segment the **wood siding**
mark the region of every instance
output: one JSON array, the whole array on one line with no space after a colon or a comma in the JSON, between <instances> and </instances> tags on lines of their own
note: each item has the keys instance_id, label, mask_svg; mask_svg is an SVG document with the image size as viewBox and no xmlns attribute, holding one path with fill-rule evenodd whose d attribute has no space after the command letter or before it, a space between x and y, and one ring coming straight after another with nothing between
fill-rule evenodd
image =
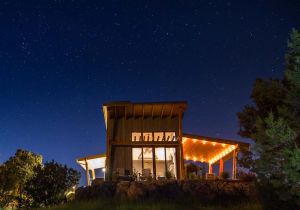
<instances>
[{"instance_id":1,"label":"wood siding","mask_svg":"<svg viewBox=\"0 0 300 210\"><path fill-rule=\"evenodd\" d=\"M110 129L109 131L108 129L110 140L110 142L115 143L129 143L132 141L131 138L132 132L151 132L170 131L174 131L178 137L179 133L179 122L178 117L168 117L166 118L144 118L146 119L138 118L129 118L127 119L123 118L115 119L113 118L108 121Z\"/></svg>"}]
</instances>

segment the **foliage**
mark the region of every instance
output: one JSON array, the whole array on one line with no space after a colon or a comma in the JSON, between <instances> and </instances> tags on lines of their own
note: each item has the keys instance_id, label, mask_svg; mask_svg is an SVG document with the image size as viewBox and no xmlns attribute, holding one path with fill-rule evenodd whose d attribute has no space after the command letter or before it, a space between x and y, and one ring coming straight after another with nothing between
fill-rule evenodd
<instances>
[{"instance_id":1,"label":"foliage","mask_svg":"<svg viewBox=\"0 0 300 210\"><path fill-rule=\"evenodd\" d=\"M240 165L248 168L257 173L261 189L265 188L269 197L273 190L275 197L271 198L287 202L291 205L296 204L300 205L300 148L299 150L300 142L300 32L294 29L291 34L288 44L288 50L286 55L287 67L285 73L285 77L281 80L265 80L257 79L251 95L253 105L247 105L242 112L237 113L241 127L239 134L243 137L247 137L253 139L256 144L254 151L256 157L251 164L251 155L253 159L253 153L249 152L240 161Z\"/></svg>"},{"instance_id":2,"label":"foliage","mask_svg":"<svg viewBox=\"0 0 300 210\"><path fill-rule=\"evenodd\" d=\"M42 165L42 156L35 154L31 152L18 149L14 156L10 157L8 161L4 162L4 164L0 166L0 192L2 193L9 192L9 194L23 194L23 187L27 181L35 176L34 168Z\"/></svg>"},{"instance_id":3,"label":"foliage","mask_svg":"<svg viewBox=\"0 0 300 210\"><path fill-rule=\"evenodd\" d=\"M172 177L172 172L168 170L167 170L165 174L167 180L168 180L172 179L173 175Z\"/></svg>"},{"instance_id":4,"label":"foliage","mask_svg":"<svg viewBox=\"0 0 300 210\"><path fill-rule=\"evenodd\" d=\"M238 157L238 166L241 168L245 168L251 171L252 169L253 171L254 162L255 164L254 156L253 152L250 150L246 150L242 148L241 150L242 156L240 157Z\"/></svg>"},{"instance_id":5,"label":"foliage","mask_svg":"<svg viewBox=\"0 0 300 210\"><path fill-rule=\"evenodd\" d=\"M150 200L138 201L133 201L110 199L99 199L85 201L77 202L73 202L66 205L62 205L50 208L48 210L98 210L103 209L126 210L178 210L186 209L188 210L192 209L201 210L241 210L239 209L248 210L261 210L263 209L261 205L258 201L251 201L235 202L226 206L218 204L204 204L196 198L194 199L185 198L183 199L178 199L170 201L171 200L161 200L154 202ZM42 210L41 208L37 210Z\"/></svg>"},{"instance_id":6,"label":"foliage","mask_svg":"<svg viewBox=\"0 0 300 210\"><path fill-rule=\"evenodd\" d=\"M120 198L123 200L146 200L159 201L163 199L169 199L176 200L184 198L196 198L204 203L214 203L218 202L222 204L245 200L255 197L256 193L254 188L254 184L250 182L243 182L227 180L186 180L182 181L174 180L154 180L150 182L139 181L127 182L103 182L96 185L78 188L76 191L75 198L78 201L94 199L113 198Z\"/></svg>"},{"instance_id":7,"label":"foliage","mask_svg":"<svg viewBox=\"0 0 300 210\"><path fill-rule=\"evenodd\" d=\"M34 178L29 181L26 187L26 191L32 196L36 205L46 206L63 203L67 198L67 194L72 191L72 190L78 183L80 178L80 174L75 170L66 166L53 161L49 162L46 162L43 167L36 167L36 174L37 174Z\"/></svg>"},{"instance_id":8,"label":"foliage","mask_svg":"<svg viewBox=\"0 0 300 210\"><path fill-rule=\"evenodd\" d=\"M0 207L23 207L31 204L32 200L31 196L27 194L27 193L24 189L24 187L28 181L32 179L36 174L34 170L37 167L41 166L42 162L42 156L33 153L28 151L20 149L16 151L15 155L11 157L5 162L0 166Z\"/></svg>"},{"instance_id":9,"label":"foliage","mask_svg":"<svg viewBox=\"0 0 300 210\"><path fill-rule=\"evenodd\" d=\"M228 179L229 179L230 175L229 172L225 171L221 173L221 178L225 180Z\"/></svg>"},{"instance_id":10,"label":"foliage","mask_svg":"<svg viewBox=\"0 0 300 210\"><path fill-rule=\"evenodd\" d=\"M256 181L257 177L256 173L250 172L252 171L246 172L242 170L241 170L239 171L238 171L237 175L239 180L244 181L250 182L252 181Z\"/></svg>"},{"instance_id":11,"label":"foliage","mask_svg":"<svg viewBox=\"0 0 300 210\"><path fill-rule=\"evenodd\" d=\"M69 190L78 183L80 176L78 172L73 169L59 164L52 161L48 163L42 164L42 156L25 150L17 150L14 156L10 157L7 161L0 165L0 207L11 208L28 208L34 206L42 206L60 203L70 197L71 194Z\"/></svg>"}]
</instances>

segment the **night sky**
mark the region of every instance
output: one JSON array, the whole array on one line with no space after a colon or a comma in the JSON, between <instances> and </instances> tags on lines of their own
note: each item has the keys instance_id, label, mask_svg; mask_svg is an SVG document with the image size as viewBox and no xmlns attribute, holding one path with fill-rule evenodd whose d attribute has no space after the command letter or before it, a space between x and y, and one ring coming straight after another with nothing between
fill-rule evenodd
<instances>
[{"instance_id":1,"label":"night sky","mask_svg":"<svg viewBox=\"0 0 300 210\"><path fill-rule=\"evenodd\" d=\"M244 105L250 102L250 92L256 78L282 77L284 68L284 57L289 33L293 27L300 29L300 1L226 1L222 0L218 1L123 1L0 1L0 163L15 153L18 147L42 154L45 160L54 159L82 171L74 160L78 157L105 152L105 128L102 110L102 104L107 101L126 100L141 102L146 101L163 101L186 100L189 105L184 117L184 132L215 137L242 140L237 134L239 128L236 113L242 109Z\"/></svg>"}]
</instances>

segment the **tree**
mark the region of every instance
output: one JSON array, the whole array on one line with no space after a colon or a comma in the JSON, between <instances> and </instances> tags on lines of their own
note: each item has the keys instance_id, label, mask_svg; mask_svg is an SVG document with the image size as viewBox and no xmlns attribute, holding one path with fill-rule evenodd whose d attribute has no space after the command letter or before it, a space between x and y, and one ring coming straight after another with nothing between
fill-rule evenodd
<instances>
[{"instance_id":1,"label":"tree","mask_svg":"<svg viewBox=\"0 0 300 210\"><path fill-rule=\"evenodd\" d=\"M276 198L272 200L280 200L292 204L300 206L300 148L299 150L300 142L300 32L293 28L288 44L288 48L286 56L286 61L287 65L284 78L280 80L264 80L258 79L255 84L251 96L253 103L252 105L246 105L243 111L237 114L240 122L241 128L239 133L241 136L253 139L256 144L254 152L257 157L249 167L257 173L261 188L268 188L270 193L275 192ZM247 158L239 162L244 166L248 165L244 163L249 163L249 156L244 156ZM264 196L269 194L265 192Z\"/></svg>"},{"instance_id":2,"label":"tree","mask_svg":"<svg viewBox=\"0 0 300 210\"><path fill-rule=\"evenodd\" d=\"M20 149L16 151L15 155L11 157L5 162L0 167L0 207L9 206L9 207L13 206L17 206L21 207L30 205L32 201L31 197L27 195L26 190L25 192L24 187L28 181L32 179L35 175L35 168L41 166L42 162L42 156L28 151Z\"/></svg>"},{"instance_id":3,"label":"tree","mask_svg":"<svg viewBox=\"0 0 300 210\"><path fill-rule=\"evenodd\" d=\"M42 165L42 156L28 151L19 149L16 152L14 156L10 157L8 161L4 162L4 164L0 166L0 193L8 193L14 195L23 195L23 187L25 184L27 182L35 176L35 168Z\"/></svg>"},{"instance_id":4,"label":"tree","mask_svg":"<svg viewBox=\"0 0 300 210\"><path fill-rule=\"evenodd\" d=\"M43 167L36 167L36 176L27 183L26 189L27 193L32 197L36 206L46 206L63 203L66 199L66 194L74 188L78 184L80 177L80 173L73 169L66 166L53 161L49 162L46 162Z\"/></svg>"},{"instance_id":5,"label":"tree","mask_svg":"<svg viewBox=\"0 0 300 210\"><path fill-rule=\"evenodd\" d=\"M286 102L287 106L285 109L286 116L288 117L290 122L290 126L294 128L299 131L300 129L300 32L294 29L293 29L288 42L288 49L286 57L287 68L285 72L285 79L284 79L288 91L287 92ZM298 145L300 145L300 139L299 134L297 138Z\"/></svg>"}]
</instances>

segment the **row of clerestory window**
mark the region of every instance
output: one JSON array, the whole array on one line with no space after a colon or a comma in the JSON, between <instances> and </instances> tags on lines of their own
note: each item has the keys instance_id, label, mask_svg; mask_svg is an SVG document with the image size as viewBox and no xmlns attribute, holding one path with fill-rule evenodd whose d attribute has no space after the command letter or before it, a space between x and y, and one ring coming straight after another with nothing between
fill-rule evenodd
<instances>
[{"instance_id":1,"label":"row of clerestory window","mask_svg":"<svg viewBox=\"0 0 300 210\"><path fill-rule=\"evenodd\" d=\"M177 141L176 134L175 132L170 132L171 131L167 132L132 132L132 141L135 142L139 142L144 141L142 142L163 141Z\"/></svg>"}]
</instances>

